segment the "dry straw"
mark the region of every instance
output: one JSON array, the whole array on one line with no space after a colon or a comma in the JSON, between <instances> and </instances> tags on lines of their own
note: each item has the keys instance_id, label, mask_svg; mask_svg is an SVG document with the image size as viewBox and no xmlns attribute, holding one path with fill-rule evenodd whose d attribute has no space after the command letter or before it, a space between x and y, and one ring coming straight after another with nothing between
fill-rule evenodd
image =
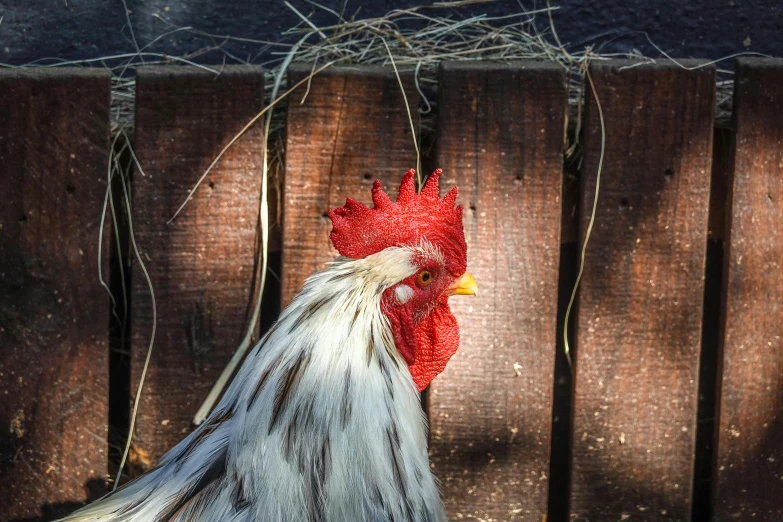
<instances>
[{"instance_id":1,"label":"dry straw","mask_svg":"<svg viewBox=\"0 0 783 522\"><path fill-rule=\"evenodd\" d=\"M310 0L303 0L298 7L283 1L301 22L282 34L280 41L274 42L207 33L194 27L178 27L160 15L153 15L168 28L153 40L140 47L127 17L134 52L79 61L42 59L25 66L30 67L92 66L101 65L112 71L111 125L113 144L109 165L109 181L119 180L123 195L120 201L114 201L108 188L106 195L112 225L117 233L119 206L132 224L131 202L128 192L129 166L118 159L127 151L142 175L132 147L133 111L135 96L135 66L157 64L190 65L219 76L222 65L202 65L206 62L250 64L253 58L242 59L227 51L228 43L237 42L256 49L251 56L268 56L272 59L265 64L267 78L266 107L260 114L248 114L248 124L214 160L205 173L193 172L194 186L171 220L196 196L201 182L230 146L242 137L247 129L261 120L264 126L265 151L259 220L261 245L254 301L254 311L244 340L194 420L197 425L206 418L252 341L259 314L267 268L267 251L270 219L267 202L269 181L279 179L284 165L282 133L286 109L282 102L299 84L288 87L285 73L291 63L312 63L312 74L299 83L309 82L309 78L334 65L362 64L394 67L396 73L413 74L421 101L421 107L408 109L417 152L420 144L434 142L434 104L439 64L445 60L538 60L559 64L567 72L570 132L565 152L568 159L578 162L580 150L578 141L587 68L590 61L618 58L636 58L645 63L655 61L636 52L619 54L603 54L599 48L570 49L558 39L552 16L557 7L528 10L518 3L516 12L501 16L478 15L462 16L462 7L470 5L473 12L478 4L496 3L501 0L465 0L394 10L381 17L365 18L336 11ZM716 120L722 125L729 121L732 87L731 72L718 69ZM165 46L167 39L185 32L205 45L189 55L175 56L151 51L153 47ZM130 432L120 468L121 472L130 447L133 426L143 385L142 374L133 408ZM154 310L154 291L136 245L132 242L131 247L147 280ZM311 15L318 10L333 20L329 25L316 26ZM154 324L144 368L148 365L154 342ZM670 58L644 33L639 33L666 58ZM418 130L410 112L419 110ZM568 355L567 330L563 331L565 346ZM587 246L588 235L582 249L582 260ZM98 240L99 255L102 248L101 235ZM123 286L123 301L127 303L126 290ZM572 304L577 291L575 285L571 299ZM101 283L108 289L99 273Z\"/></svg>"}]
</instances>

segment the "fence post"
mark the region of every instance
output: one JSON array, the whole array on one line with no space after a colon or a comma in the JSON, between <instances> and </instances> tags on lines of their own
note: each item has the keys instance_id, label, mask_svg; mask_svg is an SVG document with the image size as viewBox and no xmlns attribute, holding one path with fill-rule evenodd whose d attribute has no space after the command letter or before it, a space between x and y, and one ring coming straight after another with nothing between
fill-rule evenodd
<instances>
[{"instance_id":1,"label":"fence post","mask_svg":"<svg viewBox=\"0 0 783 522\"><path fill-rule=\"evenodd\" d=\"M102 207L108 182L110 73L84 69L0 70L0 195L0 395L0 518L7 520L62 516L104 491L107 468L109 298L98 279L99 266L108 282L108 228L103 232L104 250L98 253Z\"/></svg>"},{"instance_id":2,"label":"fence post","mask_svg":"<svg viewBox=\"0 0 783 522\"><path fill-rule=\"evenodd\" d=\"M137 70L135 151L144 173L135 170L133 182L133 226L141 255L149 272L157 304L157 332L149 370L142 393L134 441L151 465L190 431L192 417L246 333L252 308L263 151L262 125L253 126L223 156L176 219L167 224L192 187L221 150L264 106L264 74L259 67L235 66L221 68L219 76L197 68L149 66ZM153 321L151 300L144 274L134 258L133 274L132 345L132 393L136 393L148 346Z\"/></svg>"},{"instance_id":3,"label":"fence post","mask_svg":"<svg viewBox=\"0 0 783 522\"><path fill-rule=\"evenodd\" d=\"M783 276L780 265L783 254L783 77L783 60L743 59L737 61L735 72L735 140L733 176L727 214L726 251L724 267L724 338L722 350L722 372L713 503L715 521L754 520L783 520L783 356Z\"/></svg>"},{"instance_id":4,"label":"fence post","mask_svg":"<svg viewBox=\"0 0 783 522\"><path fill-rule=\"evenodd\" d=\"M596 93L587 85L582 209L582 238L592 209L602 145L602 135L596 95L603 111L606 139L596 217L587 251L578 305L575 378L571 520L690 520L705 258L709 201L714 102L714 67L688 69L672 63L638 65L628 61L595 63L590 70ZM697 66L698 62L687 61L684 66Z\"/></svg>"}]
</instances>

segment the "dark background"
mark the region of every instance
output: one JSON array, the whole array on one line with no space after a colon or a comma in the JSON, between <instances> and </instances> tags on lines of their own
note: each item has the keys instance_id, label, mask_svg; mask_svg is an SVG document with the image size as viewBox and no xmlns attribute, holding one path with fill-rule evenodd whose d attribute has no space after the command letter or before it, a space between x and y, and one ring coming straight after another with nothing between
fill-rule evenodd
<instances>
[{"instance_id":1,"label":"dark background","mask_svg":"<svg viewBox=\"0 0 783 522\"><path fill-rule=\"evenodd\" d=\"M646 32L658 46L677 57L716 58L748 50L783 57L783 3L779 0L648 0L553 0L552 4L561 7L553 16L562 42L573 52L590 44L604 44L601 52L626 52L636 49L649 56L660 56L641 32ZM132 52L134 48L127 25L122 0L0 0L0 63L19 65L47 57L75 60ZM277 41L282 31L295 25L300 20L279 0L189 0L126 0L138 45L143 46L172 28L153 16L159 14L177 26L190 26L211 33ZM350 16L360 7L359 18L380 16L392 9L427 4L433 0L372 1L353 0L348 2L344 12ZM203 47L205 42L184 32L161 40L149 50L182 56ZM224 49L240 58L255 63L264 63L270 56L260 45L231 42ZM520 11L519 2L511 0L460 8L462 14L507 14ZM333 16L310 5L304 0L290 0L304 15L313 12L316 25L333 22ZM225 58L221 52L213 52L198 59L207 63L219 63ZM321 4L340 11L343 1L321 0ZM545 2L521 2L526 9L545 6ZM538 15L538 26L543 28L549 25L545 15ZM730 59L724 66L732 67Z\"/></svg>"}]
</instances>

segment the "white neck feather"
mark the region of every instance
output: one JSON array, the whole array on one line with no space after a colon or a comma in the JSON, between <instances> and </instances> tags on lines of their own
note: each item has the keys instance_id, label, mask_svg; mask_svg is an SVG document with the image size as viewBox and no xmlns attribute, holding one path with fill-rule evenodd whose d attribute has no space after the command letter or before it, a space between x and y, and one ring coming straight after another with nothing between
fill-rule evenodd
<instances>
[{"instance_id":1,"label":"white neck feather","mask_svg":"<svg viewBox=\"0 0 783 522\"><path fill-rule=\"evenodd\" d=\"M284 510L290 503L304 502L303 512L312 509L312 495L325 499L323 520L383 520L391 513L389 520L439 520L441 511L438 491L429 468L426 444L426 420L422 412L419 396L405 362L395 346L388 319L381 311L382 292L417 271L410 261L415 249L392 248L360 260L339 259L307 280L302 291L280 317L272 332L251 354L220 406L246 411L240 433L242 440L236 448L238 464L259 482L247 486ZM317 469L329 465L323 476L302 476L300 468ZM330 452L329 463L322 462L318 452ZM290 513L281 511L281 519L292 520ZM316 483L323 479L326 484L321 492ZM375 513L381 507L390 513Z\"/></svg>"}]
</instances>

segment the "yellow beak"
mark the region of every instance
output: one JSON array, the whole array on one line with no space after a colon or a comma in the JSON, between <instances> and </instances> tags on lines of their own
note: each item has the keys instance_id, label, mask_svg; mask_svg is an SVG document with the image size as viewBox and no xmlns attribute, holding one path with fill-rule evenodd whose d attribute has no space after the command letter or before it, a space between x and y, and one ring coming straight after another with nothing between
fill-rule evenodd
<instances>
[{"instance_id":1,"label":"yellow beak","mask_svg":"<svg viewBox=\"0 0 783 522\"><path fill-rule=\"evenodd\" d=\"M457 281L448 288L449 295L477 295L477 284L471 273L465 272Z\"/></svg>"}]
</instances>

